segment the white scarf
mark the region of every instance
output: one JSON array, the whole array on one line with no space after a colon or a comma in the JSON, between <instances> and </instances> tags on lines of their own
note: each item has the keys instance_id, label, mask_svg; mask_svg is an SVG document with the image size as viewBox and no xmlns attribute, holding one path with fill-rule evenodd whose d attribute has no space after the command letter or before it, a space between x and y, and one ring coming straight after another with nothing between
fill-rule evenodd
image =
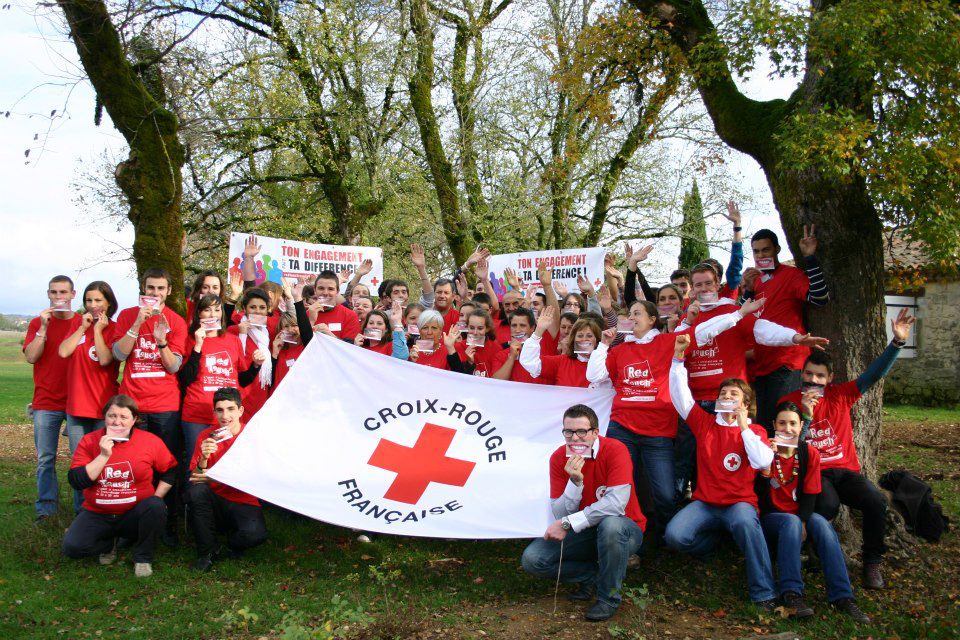
<instances>
[{"instance_id":1,"label":"white scarf","mask_svg":"<svg viewBox=\"0 0 960 640\"><path fill-rule=\"evenodd\" d=\"M271 386L272 372L272 368L271 351L269 345L269 333L267 327L251 326L248 335L254 342L259 350L260 350L267 356L261 366L259 373L259 380L261 388L265 389ZM246 340L240 343L246 356Z\"/></svg>"}]
</instances>

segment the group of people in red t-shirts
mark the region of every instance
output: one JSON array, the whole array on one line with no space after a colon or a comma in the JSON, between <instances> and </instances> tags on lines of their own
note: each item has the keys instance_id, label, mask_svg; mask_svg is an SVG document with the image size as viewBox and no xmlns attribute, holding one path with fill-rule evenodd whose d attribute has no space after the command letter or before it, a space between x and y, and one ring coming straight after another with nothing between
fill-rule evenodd
<instances>
[{"instance_id":1,"label":"group of people in red t-shirts","mask_svg":"<svg viewBox=\"0 0 960 640\"><path fill-rule=\"evenodd\" d=\"M29 326L23 350L34 367L33 415L38 453L38 520L53 514L58 502L54 462L61 423L66 422L73 459L70 476L77 513L119 515L140 509L166 543L175 544L178 509L186 501L198 550L197 569L207 570L219 555L211 522L229 522L228 545L234 555L264 540L266 532L256 498L206 482L203 476L286 376L313 335L320 332L387 356L453 372L532 384L610 388L616 393L606 435L598 439L595 428L563 429L567 444L580 446L574 466L560 458L551 465L553 502L559 518L548 544L598 525L597 509L631 515L650 547L660 543L701 556L709 553L721 532L729 531L745 555L751 600L771 610L779 598L800 617L813 614L804 601L798 565L801 542L810 534L827 572L829 601L858 621L868 619L856 605L830 523L842 503L861 510L864 516L864 584L880 589L885 502L874 485L860 474L849 415L850 406L889 369L910 331L912 319L902 314L894 323L895 340L858 380L835 386L826 340L807 334L801 318L805 305L824 306L830 296L816 257L815 228L804 229L802 268L780 263L778 236L763 229L750 239L755 265L741 274L743 250L738 210L731 202L727 216L734 224L733 258L725 276L716 260L672 273L672 282L653 291L639 269L651 248L626 249L627 275L619 273L608 255L605 283L598 289L582 277L576 293L553 281L550 268L539 268L537 282L524 284L509 270L503 275L509 289L499 296L489 278L488 251L479 248L450 278L429 279L423 248L413 244L410 258L420 278L421 299L411 304L408 283L389 279L374 293L360 281L373 265L365 261L351 276L323 271L311 282L257 284L252 266L261 249L253 235L245 242L242 274L231 273L229 288L215 271L200 273L190 291L186 321L165 304L173 283L162 269L143 272L139 303L120 312L109 284L94 281L83 291L83 313L73 312L73 283L63 275L50 280L49 305ZM620 491L588 498L582 491L585 472L593 483L615 466ZM599 595L592 619L609 618L619 602L619 580L599 580L618 593ZM525 555L525 566L539 576L558 552L539 548ZM112 552L76 534L64 548L73 555ZM595 593L597 580L575 573L580 599ZM767 544L778 548L779 581L775 584ZM138 424L137 436L108 437L128 422ZM153 544L138 542L138 564L148 564ZM569 419L589 427L594 422L582 411ZM621 461L629 459L629 483L623 483ZM595 556L588 562L611 571L609 562ZM102 533L105 527L88 523L80 531ZM475 290L466 285L470 269L478 276ZM128 463L116 460L117 451L127 451Z\"/></svg>"}]
</instances>

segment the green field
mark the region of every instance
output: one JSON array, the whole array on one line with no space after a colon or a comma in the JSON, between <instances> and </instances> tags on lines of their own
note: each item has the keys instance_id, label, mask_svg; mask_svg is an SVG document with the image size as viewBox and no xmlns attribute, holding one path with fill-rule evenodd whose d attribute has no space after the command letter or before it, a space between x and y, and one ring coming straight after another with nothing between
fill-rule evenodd
<instances>
[{"instance_id":1,"label":"green field","mask_svg":"<svg viewBox=\"0 0 960 640\"><path fill-rule=\"evenodd\" d=\"M745 578L741 561L729 547L707 564L669 553L646 559L628 573L626 603L610 624L592 625L581 620L582 607L566 603L562 586L557 613L553 613L553 583L527 577L518 566L524 542L448 541L376 536L371 544L358 543L354 532L273 511L268 512L269 541L240 560L220 563L210 575L190 572L191 549L159 549L150 580L134 580L128 551L113 567L63 559L59 550L67 518L52 519L39 527L33 524L34 480L29 427L7 426L0 458L0 638L434 638L448 640L455 638L735 638L794 630L805 638L954 638L960 619L956 576L960 570L960 542L949 533L939 545L921 545L915 558L888 562L887 577L892 587L884 592L862 592L856 570L851 572L861 606L876 619L872 626L857 627L829 611L818 571L808 574L808 597L818 616L805 624L760 616L745 600ZM960 411L888 407L881 468L907 466L928 478L954 522L960 515L960 450L953 444ZM30 398L30 367L0 360L0 424L24 424L23 407ZM15 338L0 335L0 354L13 359L20 356ZM69 512L67 491L62 491L61 513Z\"/></svg>"}]
</instances>

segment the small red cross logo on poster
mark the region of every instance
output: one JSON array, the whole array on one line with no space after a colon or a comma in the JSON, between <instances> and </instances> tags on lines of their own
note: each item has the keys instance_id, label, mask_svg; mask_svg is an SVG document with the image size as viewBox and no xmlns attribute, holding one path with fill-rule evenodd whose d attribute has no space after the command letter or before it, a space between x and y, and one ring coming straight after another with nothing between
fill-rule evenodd
<instances>
[{"instance_id":1,"label":"small red cross logo on poster","mask_svg":"<svg viewBox=\"0 0 960 640\"><path fill-rule=\"evenodd\" d=\"M377 286L379 282L379 280L374 276L371 280L371 284L374 284L372 285Z\"/></svg>"},{"instance_id":2,"label":"small red cross logo on poster","mask_svg":"<svg viewBox=\"0 0 960 640\"><path fill-rule=\"evenodd\" d=\"M431 482L463 487L477 463L448 457L446 453L456 433L454 429L426 423L413 447L408 447L382 438L367 464L397 473L396 477L384 495L385 498L410 504L417 504Z\"/></svg>"}]
</instances>

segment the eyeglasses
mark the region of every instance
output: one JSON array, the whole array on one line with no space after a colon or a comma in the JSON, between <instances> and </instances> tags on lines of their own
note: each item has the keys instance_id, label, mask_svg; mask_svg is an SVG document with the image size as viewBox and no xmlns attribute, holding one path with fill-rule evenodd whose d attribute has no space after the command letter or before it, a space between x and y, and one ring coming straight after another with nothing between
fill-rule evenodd
<instances>
[{"instance_id":1,"label":"eyeglasses","mask_svg":"<svg viewBox=\"0 0 960 640\"><path fill-rule=\"evenodd\" d=\"M571 438L575 436L580 438L584 438L595 429L581 429L575 430L567 429L563 429L562 433L565 438Z\"/></svg>"}]
</instances>

